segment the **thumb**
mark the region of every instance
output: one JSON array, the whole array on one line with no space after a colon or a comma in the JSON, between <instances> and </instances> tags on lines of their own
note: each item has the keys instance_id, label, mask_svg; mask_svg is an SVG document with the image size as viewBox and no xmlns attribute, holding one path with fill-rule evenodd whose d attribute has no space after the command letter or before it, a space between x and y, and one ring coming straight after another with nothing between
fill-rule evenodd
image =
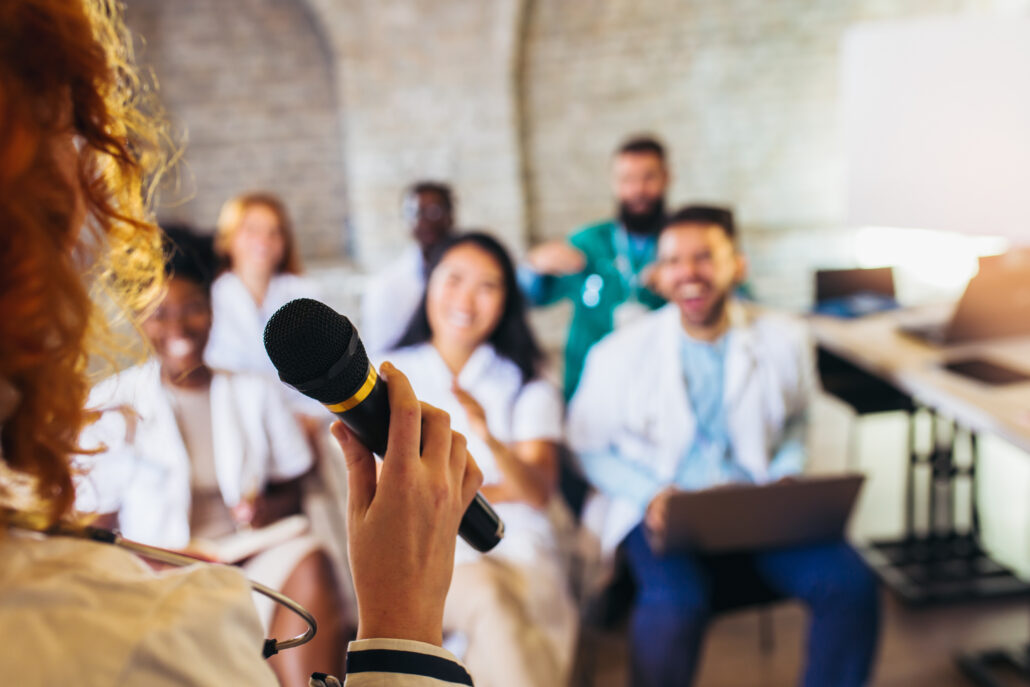
<instances>
[{"instance_id":1,"label":"thumb","mask_svg":"<svg viewBox=\"0 0 1030 687\"><path fill-rule=\"evenodd\" d=\"M348 508L350 512L363 515L370 506L376 490L376 479L375 460L371 452L353 436L351 432L339 421L335 421L331 428L331 432L338 442L344 454L347 474Z\"/></svg>"}]
</instances>

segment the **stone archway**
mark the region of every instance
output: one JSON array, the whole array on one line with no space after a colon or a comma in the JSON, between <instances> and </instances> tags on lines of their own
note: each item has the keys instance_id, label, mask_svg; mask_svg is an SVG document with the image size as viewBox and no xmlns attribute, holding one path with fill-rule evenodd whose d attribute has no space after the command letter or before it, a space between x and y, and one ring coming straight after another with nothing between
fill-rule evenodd
<instances>
[{"instance_id":1,"label":"stone archway","mask_svg":"<svg viewBox=\"0 0 1030 687\"><path fill-rule=\"evenodd\" d=\"M188 139L181 176L182 190L166 189L158 216L163 220L186 221L205 229L213 227L221 204L232 195L249 189L266 189L282 195L292 214L303 255L327 257L338 256L343 248L346 213L342 141L332 53L304 0L130 0L127 11L128 23L146 39L139 51L139 62L154 69L171 121L187 129Z\"/></svg>"}]
</instances>

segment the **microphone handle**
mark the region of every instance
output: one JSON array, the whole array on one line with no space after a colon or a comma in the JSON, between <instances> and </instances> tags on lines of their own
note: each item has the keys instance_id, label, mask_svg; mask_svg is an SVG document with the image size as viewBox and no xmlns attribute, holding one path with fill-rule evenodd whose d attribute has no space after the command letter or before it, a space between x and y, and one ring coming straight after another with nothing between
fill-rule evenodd
<instances>
[{"instance_id":1,"label":"microphone handle","mask_svg":"<svg viewBox=\"0 0 1030 687\"><path fill-rule=\"evenodd\" d=\"M386 382L377 376L375 383L367 397L346 410L339 410L338 406L327 405L328 409L350 429L359 441L371 451L381 457L385 456L389 431L390 409Z\"/></svg>"},{"instance_id":2,"label":"microphone handle","mask_svg":"<svg viewBox=\"0 0 1030 687\"><path fill-rule=\"evenodd\" d=\"M378 377L367 397L345 410L334 409L332 405L326 405L353 433L360 442L380 457L385 456L389 431L390 412L386 382ZM459 536L477 551L486 552L495 547L504 536L504 524L485 498L478 491L462 518L459 528Z\"/></svg>"}]
</instances>

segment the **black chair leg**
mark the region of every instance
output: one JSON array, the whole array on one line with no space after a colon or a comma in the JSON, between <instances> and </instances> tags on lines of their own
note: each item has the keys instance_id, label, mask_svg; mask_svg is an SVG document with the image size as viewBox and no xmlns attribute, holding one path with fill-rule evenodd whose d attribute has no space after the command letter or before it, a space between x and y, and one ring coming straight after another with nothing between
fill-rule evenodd
<instances>
[{"instance_id":1,"label":"black chair leg","mask_svg":"<svg viewBox=\"0 0 1030 687\"><path fill-rule=\"evenodd\" d=\"M774 631L772 611L771 607L766 606L758 610L759 618L759 646L762 653L766 655L772 653L774 646Z\"/></svg>"}]
</instances>

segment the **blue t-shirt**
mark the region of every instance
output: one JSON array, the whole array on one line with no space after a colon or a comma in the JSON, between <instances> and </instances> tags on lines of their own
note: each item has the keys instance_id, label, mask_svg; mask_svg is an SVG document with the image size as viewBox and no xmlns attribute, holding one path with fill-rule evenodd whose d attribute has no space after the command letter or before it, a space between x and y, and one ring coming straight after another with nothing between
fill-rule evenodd
<instances>
[{"instance_id":1,"label":"blue t-shirt","mask_svg":"<svg viewBox=\"0 0 1030 687\"><path fill-rule=\"evenodd\" d=\"M714 342L697 341L684 333L680 337L680 356L683 378L696 423L694 440L681 458L674 479L675 486L683 489L696 490L730 482L752 481L749 473L735 463L727 423L724 396L725 367L728 335L724 335Z\"/></svg>"},{"instance_id":2,"label":"blue t-shirt","mask_svg":"<svg viewBox=\"0 0 1030 687\"><path fill-rule=\"evenodd\" d=\"M691 339L684 333L680 334L680 361L683 380L696 425L694 441L684 450L672 482L677 487L687 490L700 490L727 483L753 483L756 479L735 460L727 419L725 395L726 360L730 337L734 335L732 329L713 343ZM659 478L647 465L625 461L614 447L579 455L580 463L589 482L604 493L624 499L636 504L642 513L655 494L670 483ZM774 480L801 472L805 459L806 415L801 413L787 419L772 455L766 479Z\"/></svg>"}]
</instances>

